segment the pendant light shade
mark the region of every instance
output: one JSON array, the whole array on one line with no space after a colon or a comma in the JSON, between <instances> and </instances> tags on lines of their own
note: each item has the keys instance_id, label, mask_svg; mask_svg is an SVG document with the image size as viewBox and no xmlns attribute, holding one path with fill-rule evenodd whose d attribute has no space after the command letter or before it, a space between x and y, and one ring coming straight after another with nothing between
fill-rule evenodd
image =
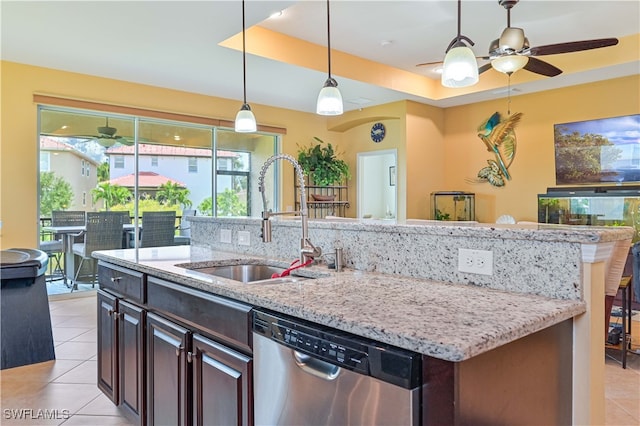
<instances>
[{"instance_id":1,"label":"pendant light shade","mask_svg":"<svg viewBox=\"0 0 640 426\"><path fill-rule=\"evenodd\" d=\"M257 129L257 125L255 117L249 105L246 100L246 54L245 21L245 0L242 0L242 23L243 27L242 29L243 51L243 104L239 112L237 113L235 121L235 131L241 133L246 133L255 132Z\"/></svg>"},{"instance_id":2,"label":"pendant light shade","mask_svg":"<svg viewBox=\"0 0 640 426\"><path fill-rule=\"evenodd\" d=\"M498 71L509 75L521 69L526 66L530 58L526 56L516 55L509 55L496 58L491 61L491 64L494 69Z\"/></svg>"},{"instance_id":3,"label":"pendant light shade","mask_svg":"<svg viewBox=\"0 0 640 426\"><path fill-rule=\"evenodd\" d=\"M244 103L238 112L235 119L235 131L241 133L246 133L255 132L257 129L257 125L255 117L248 103Z\"/></svg>"},{"instance_id":4,"label":"pendant light shade","mask_svg":"<svg viewBox=\"0 0 640 426\"><path fill-rule=\"evenodd\" d=\"M457 88L470 86L479 82L479 75L477 61L473 52L466 42L472 46L475 45L469 38L461 34L461 0L458 0L458 13L457 18L458 30L456 38L452 40L447 49L443 65L443 70L441 78L441 84L446 87Z\"/></svg>"},{"instance_id":5,"label":"pendant light shade","mask_svg":"<svg viewBox=\"0 0 640 426\"><path fill-rule=\"evenodd\" d=\"M471 86L479 81L479 75L477 63L474 53L470 48L461 43L461 45L450 49L446 54L443 66L443 70L441 78L442 86L454 88Z\"/></svg>"},{"instance_id":6,"label":"pendant light shade","mask_svg":"<svg viewBox=\"0 0 640 426\"><path fill-rule=\"evenodd\" d=\"M317 113L321 115L339 115L343 114L343 102L341 94L337 86L337 82L332 78L328 78L325 83L318 96L317 103Z\"/></svg>"},{"instance_id":7,"label":"pendant light shade","mask_svg":"<svg viewBox=\"0 0 640 426\"><path fill-rule=\"evenodd\" d=\"M328 77L318 96L316 111L318 115L339 115L343 114L343 102L341 94L338 88L337 89L338 83L331 77L331 56L330 33L330 11L329 0L327 0L327 28L328 50Z\"/></svg>"}]
</instances>

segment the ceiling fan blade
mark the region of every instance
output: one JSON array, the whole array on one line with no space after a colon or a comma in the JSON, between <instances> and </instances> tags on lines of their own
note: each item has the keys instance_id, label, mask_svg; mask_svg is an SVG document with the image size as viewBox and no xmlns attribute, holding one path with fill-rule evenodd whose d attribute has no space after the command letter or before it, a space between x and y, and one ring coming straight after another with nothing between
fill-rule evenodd
<instances>
[{"instance_id":1,"label":"ceiling fan blade","mask_svg":"<svg viewBox=\"0 0 640 426\"><path fill-rule=\"evenodd\" d=\"M560 54L594 49L618 45L618 38L606 38L604 39L597 39L562 43L540 46L532 47L523 51L522 53L537 56Z\"/></svg>"},{"instance_id":2,"label":"ceiling fan blade","mask_svg":"<svg viewBox=\"0 0 640 426\"><path fill-rule=\"evenodd\" d=\"M478 73L481 74L492 68L491 62L483 65L478 68Z\"/></svg>"},{"instance_id":3,"label":"ceiling fan blade","mask_svg":"<svg viewBox=\"0 0 640 426\"><path fill-rule=\"evenodd\" d=\"M558 75L562 73L562 70L546 62L541 60L534 57L529 57L529 61L527 63L524 67L525 70L549 77L553 77Z\"/></svg>"},{"instance_id":4,"label":"ceiling fan blade","mask_svg":"<svg viewBox=\"0 0 640 426\"><path fill-rule=\"evenodd\" d=\"M417 64L415 65L416 67L427 66L432 65L441 64L444 62L442 61L436 61L434 62L430 62Z\"/></svg>"}]
</instances>

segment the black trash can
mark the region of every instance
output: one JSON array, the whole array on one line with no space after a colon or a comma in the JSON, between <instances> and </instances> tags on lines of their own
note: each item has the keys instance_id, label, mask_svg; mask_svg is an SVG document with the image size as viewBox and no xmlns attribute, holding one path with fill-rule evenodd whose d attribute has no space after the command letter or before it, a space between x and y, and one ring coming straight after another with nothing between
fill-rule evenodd
<instances>
[{"instance_id":1,"label":"black trash can","mask_svg":"<svg viewBox=\"0 0 640 426\"><path fill-rule=\"evenodd\" d=\"M1 309L0 313L1 357L1 369L5 369L47 361L55 359L51 321L45 279L48 257L45 252L33 249L12 248L0 251Z\"/></svg>"}]
</instances>

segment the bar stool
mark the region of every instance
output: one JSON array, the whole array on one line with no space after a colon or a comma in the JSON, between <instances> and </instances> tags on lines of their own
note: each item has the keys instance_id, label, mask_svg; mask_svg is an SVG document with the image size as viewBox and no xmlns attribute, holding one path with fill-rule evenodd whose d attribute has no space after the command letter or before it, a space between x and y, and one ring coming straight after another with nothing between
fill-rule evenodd
<instances>
[{"instance_id":1,"label":"bar stool","mask_svg":"<svg viewBox=\"0 0 640 426\"><path fill-rule=\"evenodd\" d=\"M622 323L622 331L621 335L622 339L622 366L626 370L627 351L630 350L631 340L632 310L632 292L631 277L623 277L620 284L619 291L622 291L622 305L621 309Z\"/></svg>"},{"instance_id":2,"label":"bar stool","mask_svg":"<svg viewBox=\"0 0 640 426\"><path fill-rule=\"evenodd\" d=\"M617 349L621 351L621 361L623 369L626 369L627 355L628 350L630 350L631 341L632 301L632 276L625 276L621 278L618 292L622 292L622 297L621 316L622 320L621 335L621 341L620 345L613 345L607 344L606 347L610 349Z\"/></svg>"}]
</instances>

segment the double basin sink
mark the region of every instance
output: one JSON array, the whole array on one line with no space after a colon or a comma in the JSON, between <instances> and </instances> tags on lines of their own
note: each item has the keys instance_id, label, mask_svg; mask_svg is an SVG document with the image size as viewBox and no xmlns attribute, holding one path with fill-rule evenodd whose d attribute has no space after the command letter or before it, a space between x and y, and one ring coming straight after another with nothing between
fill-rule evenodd
<instances>
[{"instance_id":1,"label":"double basin sink","mask_svg":"<svg viewBox=\"0 0 640 426\"><path fill-rule=\"evenodd\" d=\"M281 277L280 274L286 271L288 267L279 262L267 261L237 261L221 261L181 264L175 265L184 268L199 274L203 274L227 279L239 282L245 284L274 284L290 282L295 282L327 276L327 274L323 274L306 270L302 268L292 270L289 275Z\"/></svg>"}]
</instances>

